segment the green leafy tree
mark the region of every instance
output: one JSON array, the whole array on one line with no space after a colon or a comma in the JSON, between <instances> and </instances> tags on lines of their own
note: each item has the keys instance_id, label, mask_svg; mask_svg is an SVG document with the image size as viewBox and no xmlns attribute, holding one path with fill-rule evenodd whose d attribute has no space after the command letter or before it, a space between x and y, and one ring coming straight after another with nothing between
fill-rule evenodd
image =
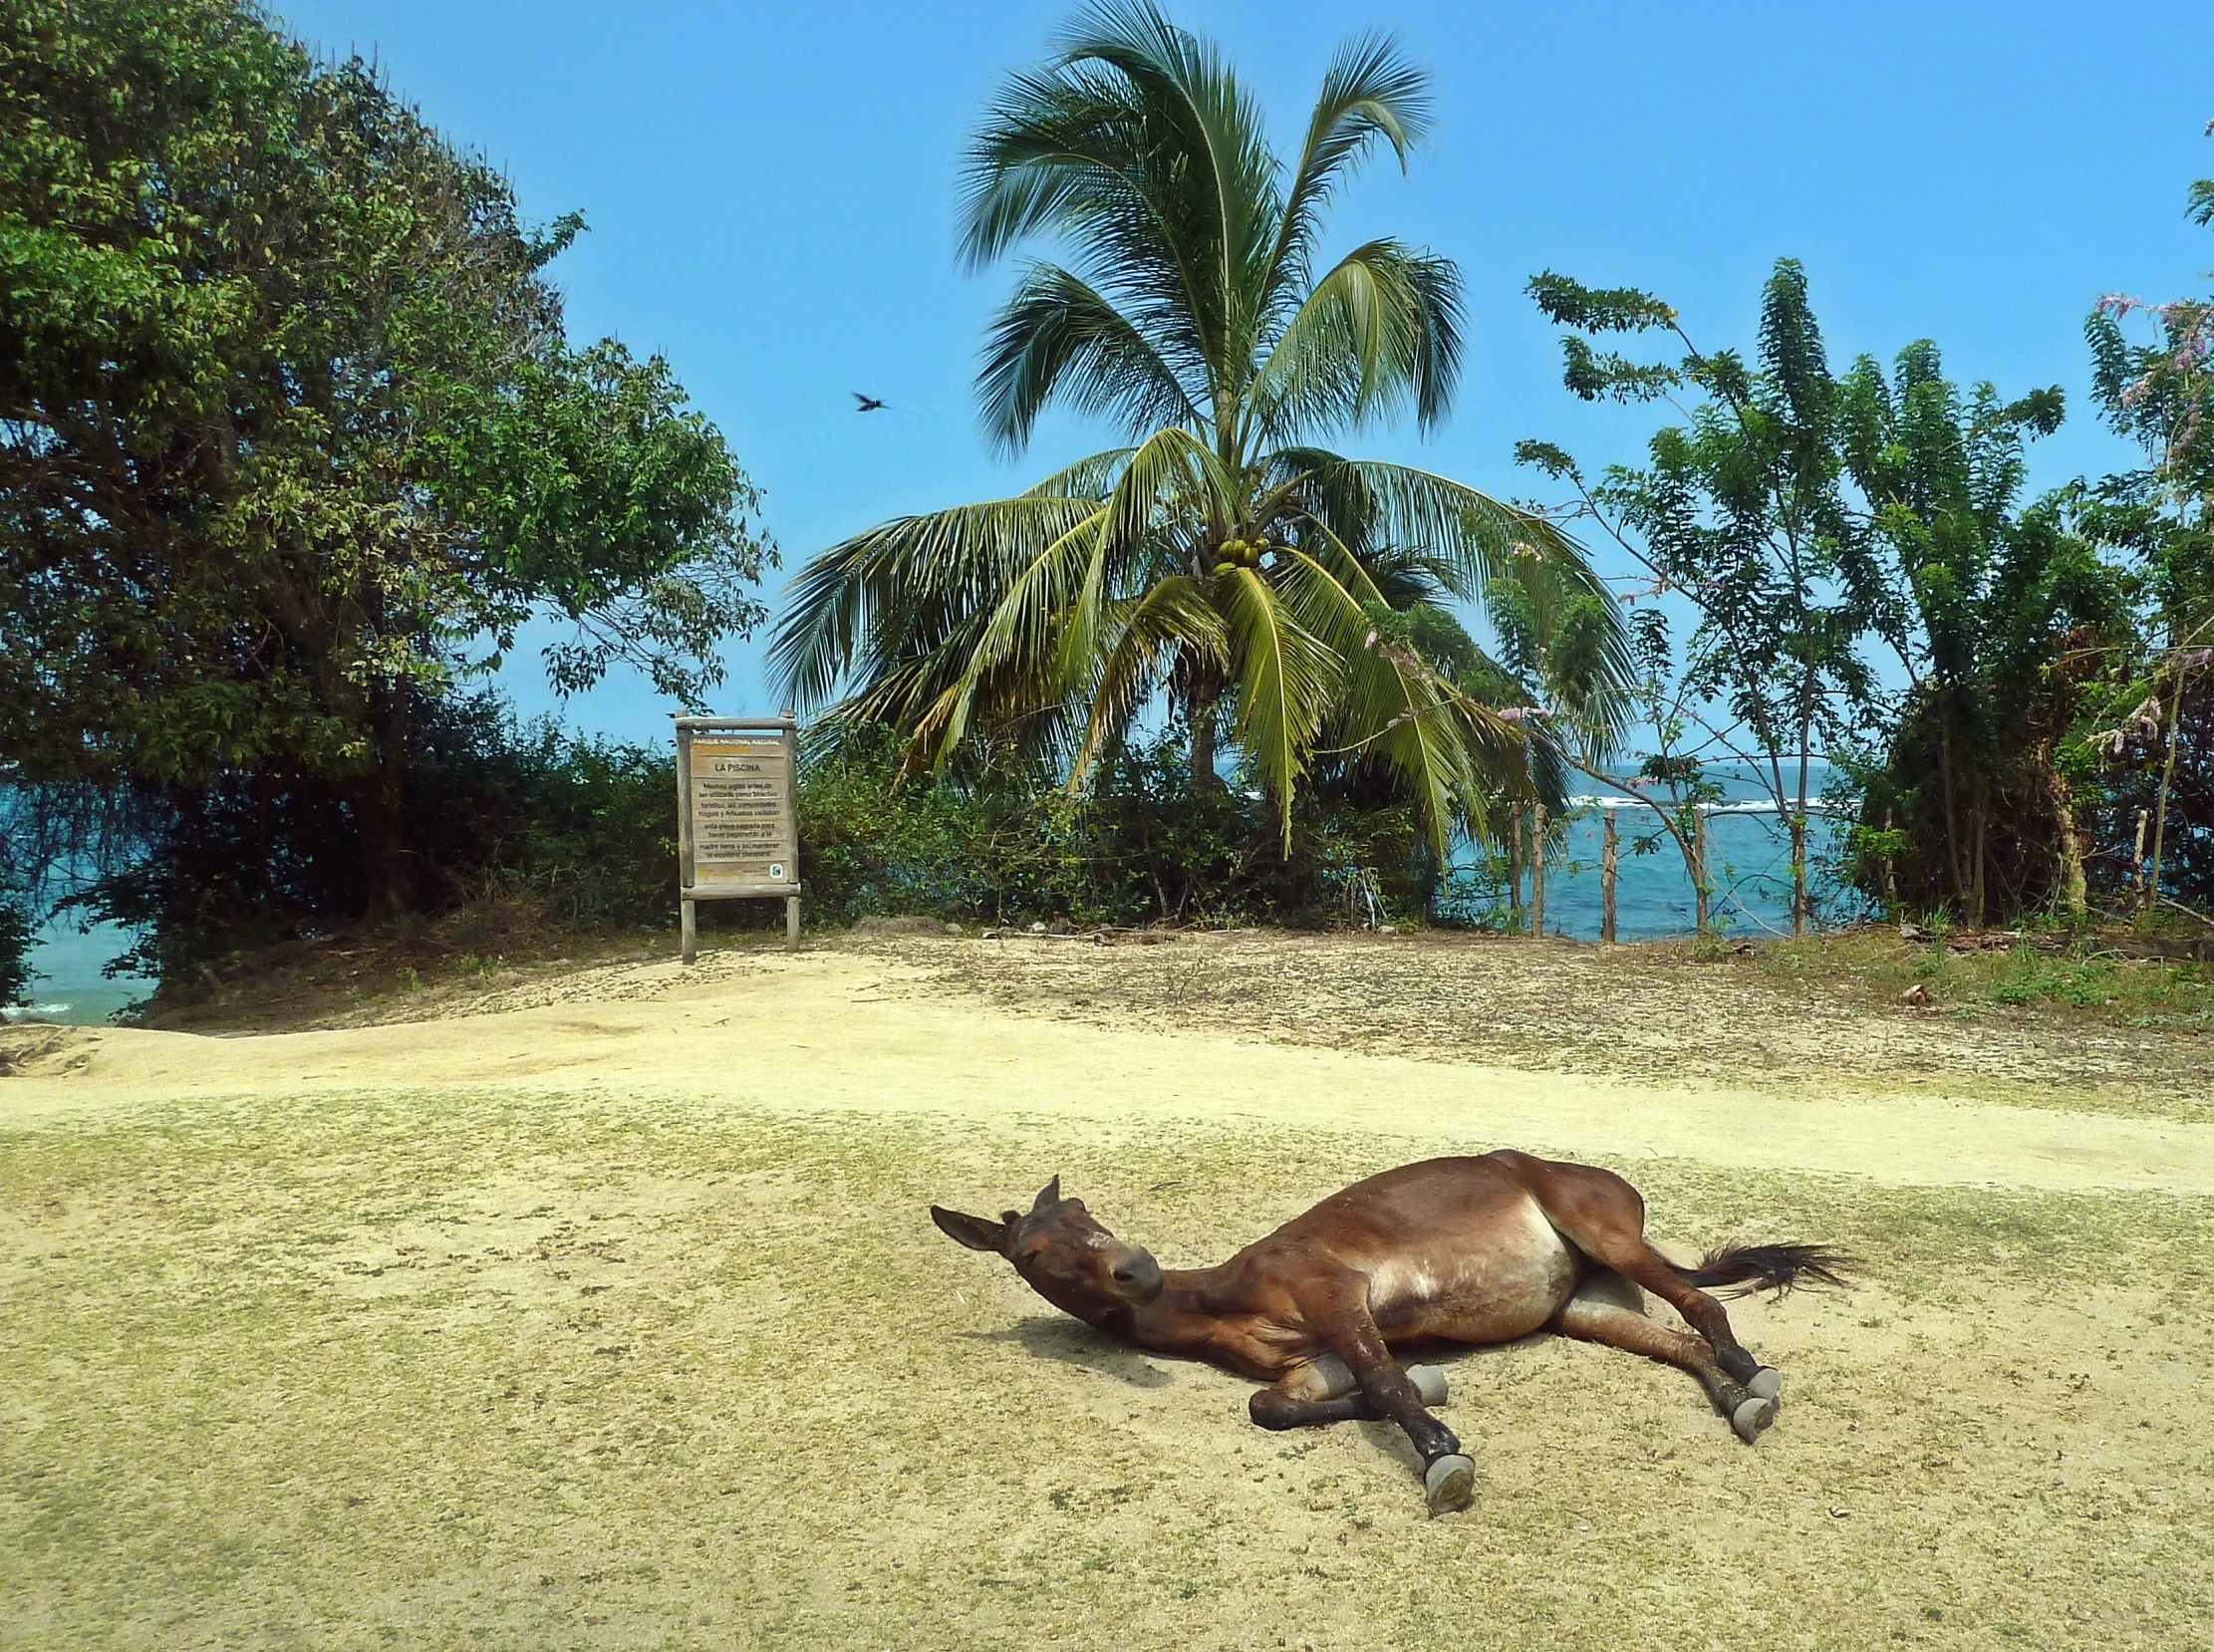
<instances>
[{"instance_id":1,"label":"green leafy tree","mask_svg":"<svg viewBox=\"0 0 2214 1652\"><path fill-rule=\"evenodd\" d=\"M1594 291L1549 274L1531 284L1545 312L1575 330L1565 341L1567 385L1583 398L1643 401L1704 391L1685 423L1654 435L1646 468L1615 467L1590 486L1563 451L1525 442L1522 455L1576 485L1580 503L1642 568L1647 596L1687 602L1695 622L1679 650L1657 603L1633 616L1647 683L1639 706L1662 740L1641 779L1701 780L1715 756L1750 762L1791 831L1796 929L1808 912L1805 820L1813 759L1830 756L1861 796L1854 875L1866 894L1914 911L1948 908L1973 926L2057 899L2078 918L2087 912L2077 788L2096 787L2081 726L2107 646L2129 631L2130 593L2078 527L2079 503L2060 495L2023 509L2024 442L2057 427L2065 410L2057 388L2005 402L1988 383L1961 391L1928 340L1902 350L1889 373L1864 355L1840 378L1830 375L1799 267L1784 260L1767 286L1754 364L1691 349L1669 307L1636 290ZM1687 349L1681 363L1645 364L1591 348L1597 334L1670 330ZM1887 690L1861 652L1872 641L1889 646L1906 683Z\"/></svg>"},{"instance_id":2,"label":"green leafy tree","mask_svg":"<svg viewBox=\"0 0 2214 1652\"><path fill-rule=\"evenodd\" d=\"M2130 827L2140 811L2152 828L2140 885L2145 904L2171 899L2205 913L2214 907L2214 297L2148 303L2116 295L2103 301L2085 324L2092 355L2094 397L2111 427L2141 444L2147 463L2089 490L2079 520L2084 531L2122 557L2143 576L2142 620L2133 649L2114 658L2100 745L2116 774L2117 834L2132 835L2128 854L2139 853ZM2214 224L2214 179L2201 179L2190 188L2187 215L2200 225ZM2133 312L2150 319L2154 336L2139 343L2124 326Z\"/></svg>"},{"instance_id":3,"label":"green leafy tree","mask_svg":"<svg viewBox=\"0 0 2214 1652\"><path fill-rule=\"evenodd\" d=\"M1882 779L1868 789L1861 825L1907 834L1886 848L1892 897L1923 911L1942 904L1980 927L1994 905L2016 913L2056 895L2078 921L2086 912L2083 866L2067 753L2078 676L2063 660L2094 630L2112 624L2120 600L2109 570L2068 526L2058 500L2023 515L2024 439L2056 429L2065 410L2058 388L2004 403L1988 383L1964 394L1944 376L1937 347L1922 340L1900 353L1889 381L1873 358L1860 358L1844 381L1847 462L1867 511L1872 548L1885 565L1888 597L1872 618L1908 676Z\"/></svg>"},{"instance_id":4,"label":"green leafy tree","mask_svg":"<svg viewBox=\"0 0 2214 1652\"><path fill-rule=\"evenodd\" d=\"M29 961L34 941L34 927L24 902L0 894L0 1009L28 1002L28 988L32 973Z\"/></svg>"},{"instance_id":5,"label":"green leafy tree","mask_svg":"<svg viewBox=\"0 0 2214 1652\"><path fill-rule=\"evenodd\" d=\"M764 617L747 590L773 556L739 515L755 502L745 477L659 358L641 362L613 341L574 350L543 268L582 227L573 215L540 235L523 226L506 179L442 139L358 60L321 65L248 6L221 0L21 0L0 14L0 744L11 780L192 790L254 770L304 776L340 797L372 915L396 914L416 899L404 796L421 718L455 683L501 659L526 618L552 616L574 626L546 663L565 691L627 661L673 697L694 701L718 676L717 646Z\"/></svg>"},{"instance_id":6,"label":"green leafy tree","mask_svg":"<svg viewBox=\"0 0 2214 1652\"><path fill-rule=\"evenodd\" d=\"M1382 38L1355 40L1332 63L1289 168L1267 147L1259 111L1216 51L1145 4L1110 4L1081 13L1047 64L1010 77L973 141L967 170L962 246L971 267L989 266L1035 238L1055 241L1066 262L1031 261L989 331L977 389L994 443L1019 453L1048 405L1119 421L1129 444L1074 461L1015 497L896 519L834 547L807 564L774 637L773 665L799 699L902 731L914 762L936 766L976 733L1048 755L1079 785L1147 707L1165 703L1189 730L1191 784L1216 785L1219 745L1232 743L1270 798L1288 845L1295 799L1322 752L1412 801L1440 846L1457 823L1482 829L1488 796L1528 785L1522 732L1475 692L1441 692L1479 654L1450 608L1512 573L1531 625L1595 638L1564 691L1594 731L1605 727L1606 687L1625 656L1610 602L1573 543L1548 520L1422 469L1343 457L1319 439L1410 408L1426 430L1446 417L1461 365L1460 275L1449 260L1384 237L1321 263L1326 210L1360 164L1380 148L1403 160L1431 128L1426 78ZM1383 648L1391 616L1420 615L1431 650Z\"/></svg>"},{"instance_id":7,"label":"green leafy tree","mask_svg":"<svg viewBox=\"0 0 2214 1652\"><path fill-rule=\"evenodd\" d=\"M1682 703L1703 722L1703 751L1740 762L1764 789L1790 835L1794 933L1803 933L1809 918L1807 823L1817 763L1863 725L1877 687L1856 644L1882 600L1882 583L1845 495L1844 396L1830 372L1800 266L1781 259L1764 291L1755 359L1697 350L1670 307L1641 290L1589 288L1550 271L1531 279L1529 292L1549 319L1571 330L1563 339L1566 387L1583 400L1654 401L1689 392L1705 397L1651 438L1644 467L1613 466L1588 484L1568 453L1549 443L1523 442L1519 454L1577 489L1579 513L1596 522L1645 572L1651 595L1680 595L1696 616L1682 647ZM1642 363L1593 349L1591 339L1610 333L1670 332L1684 353L1676 363Z\"/></svg>"}]
</instances>

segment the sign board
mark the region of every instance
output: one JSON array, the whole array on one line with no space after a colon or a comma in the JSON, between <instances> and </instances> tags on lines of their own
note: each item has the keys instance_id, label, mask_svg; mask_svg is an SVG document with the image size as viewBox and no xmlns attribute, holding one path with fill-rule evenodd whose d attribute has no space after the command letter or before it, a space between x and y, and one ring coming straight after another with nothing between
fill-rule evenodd
<instances>
[{"instance_id":1,"label":"sign board","mask_svg":"<svg viewBox=\"0 0 2214 1652\"><path fill-rule=\"evenodd\" d=\"M801 893L797 830L797 727L789 720L684 717L677 720L681 898L687 902L703 899L793 897Z\"/></svg>"}]
</instances>

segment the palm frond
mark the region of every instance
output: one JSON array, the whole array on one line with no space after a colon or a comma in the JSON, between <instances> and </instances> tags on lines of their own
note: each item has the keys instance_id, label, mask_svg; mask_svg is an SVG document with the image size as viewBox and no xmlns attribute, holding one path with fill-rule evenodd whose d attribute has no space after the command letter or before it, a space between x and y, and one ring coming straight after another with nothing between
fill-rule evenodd
<instances>
[{"instance_id":1,"label":"palm frond","mask_svg":"<svg viewBox=\"0 0 2214 1652\"><path fill-rule=\"evenodd\" d=\"M1160 527L1182 527L1188 540L1214 526L1227 526L1238 502L1239 484L1215 451L1189 431L1172 425L1156 430L1133 452L1106 503L1116 540L1130 544Z\"/></svg>"},{"instance_id":2,"label":"palm frond","mask_svg":"<svg viewBox=\"0 0 2214 1652\"><path fill-rule=\"evenodd\" d=\"M1436 852L1444 854L1455 826L1481 833L1484 788L1522 794L1528 790L1521 731L1489 706L1470 697L1436 668L1387 645L1376 633L1371 612L1383 606L1361 567L1339 546L1320 555L1294 551L1281 575L1286 601L1305 628L1330 645L1344 662L1345 688L1332 711L1326 741L1359 765L1380 765L1417 804Z\"/></svg>"},{"instance_id":3,"label":"palm frond","mask_svg":"<svg viewBox=\"0 0 2214 1652\"><path fill-rule=\"evenodd\" d=\"M976 385L987 433L996 449L1017 453L1026 444L1038 413L1056 398L1070 411L1085 415L1115 415L1134 431L1163 423L1199 424L1203 419L1188 391L1139 328L1084 279L1053 264L1032 264L990 327Z\"/></svg>"},{"instance_id":4,"label":"palm frond","mask_svg":"<svg viewBox=\"0 0 2214 1652\"><path fill-rule=\"evenodd\" d=\"M1238 569L1217 577L1218 601L1225 619L1238 703L1237 737L1279 808L1285 849L1289 848L1292 802L1310 750L1342 683L1343 666L1337 652L1302 627L1284 607L1273 588L1255 570Z\"/></svg>"},{"instance_id":5,"label":"palm frond","mask_svg":"<svg viewBox=\"0 0 2214 1652\"><path fill-rule=\"evenodd\" d=\"M1228 381L1250 361L1261 316L1269 254L1281 210L1275 157L1267 145L1263 116L1212 44L1173 24L1152 0L1101 0L1080 13L1060 42L1064 64L1104 64L1127 79L1148 114L1150 169L1164 181L1154 198L1175 209L1171 233L1183 250L1194 321L1216 372L1215 390L1235 389Z\"/></svg>"},{"instance_id":6,"label":"palm frond","mask_svg":"<svg viewBox=\"0 0 2214 1652\"><path fill-rule=\"evenodd\" d=\"M869 684L901 665L978 635L982 621L1019 568L1101 508L1095 499L1026 495L899 518L842 542L810 561L787 589L785 612L772 634L768 656L769 674L799 706L812 707L827 703L850 677Z\"/></svg>"},{"instance_id":7,"label":"palm frond","mask_svg":"<svg viewBox=\"0 0 2214 1652\"><path fill-rule=\"evenodd\" d=\"M1394 240L1374 240L1348 253L1316 285L1290 319L1257 373L1248 396L1255 427L1280 440L1317 425L1363 423L1412 400L1424 428L1436 424L1448 410L1459 367L1462 323L1458 272L1449 261L1414 253Z\"/></svg>"},{"instance_id":8,"label":"palm frond","mask_svg":"<svg viewBox=\"0 0 2214 1652\"><path fill-rule=\"evenodd\" d=\"M1379 141L1389 143L1404 170L1410 150L1427 139L1433 126L1428 74L1402 57L1390 36L1371 32L1342 46L1325 74L1284 206L1269 271L1269 297L1273 306L1298 292L1306 282L1312 249L1320 236L1324 212L1339 186Z\"/></svg>"},{"instance_id":9,"label":"palm frond","mask_svg":"<svg viewBox=\"0 0 2214 1652\"><path fill-rule=\"evenodd\" d=\"M1171 575L1157 583L1140 598L1120 605L1122 612L1109 617L1113 640L1101 657L1085 730L1067 781L1072 790L1081 785L1104 743L1124 727L1149 697L1172 660L1181 654L1194 658L1207 668L1220 669L1228 663L1227 630L1205 584L1190 575Z\"/></svg>"},{"instance_id":10,"label":"palm frond","mask_svg":"<svg viewBox=\"0 0 2214 1652\"><path fill-rule=\"evenodd\" d=\"M1087 586L1093 586L1112 528L1112 511L1097 505L1069 529L1043 545L1012 574L968 650L958 692L947 708L941 746L951 746L967 734L979 688L994 681L1021 686L1021 694L996 696L1007 711L1023 703L1046 704L1065 699L1075 685L1062 633Z\"/></svg>"},{"instance_id":11,"label":"palm frond","mask_svg":"<svg viewBox=\"0 0 2214 1652\"><path fill-rule=\"evenodd\" d=\"M1116 478L1134 450L1130 447L1119 447L1084 457L1048 474L1018 496L1025 498L1056 497L1104 500L1112 490Z\"/></svg>"}]
</instances>

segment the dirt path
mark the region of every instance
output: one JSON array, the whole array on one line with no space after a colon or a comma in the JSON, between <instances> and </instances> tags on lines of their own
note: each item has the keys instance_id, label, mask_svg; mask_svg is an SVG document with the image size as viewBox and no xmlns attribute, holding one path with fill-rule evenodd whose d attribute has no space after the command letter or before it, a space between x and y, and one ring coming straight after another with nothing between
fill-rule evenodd
<instances>
[{"instance_id":1,"label":"dirt path","mask_svg":"<svg viewBox=\"0 0 2214 1652\"><path fill-rule=\"evenodd\" d=\"M825 1113L918 1114L977 1123L1066 1121L1079 1130L1177 1121L1350 1130L1625 1162L1653 1156L1741 1169L1861 1177L1878 1183L2214 1194L2214 1123L2000 1105L1946 1095L1943 1080L1875 1095L1859 1082L1828 1096L1808 1087L1612 1077L1267 1042L1250 1035L1175 1031L1010 1013L978 997L938 990L938 956L905 954L717 955L690 973L673 964L613 966L478 1002L465 1017L324 1031L223 1038L127 1030L14 1035L19 1076L0 1086L0 1122L181 1096L380 1091L450 1085L540 1088L591 1083L630 1093L680 1093L795 1118Z\"/></svg>"}]
</instances>

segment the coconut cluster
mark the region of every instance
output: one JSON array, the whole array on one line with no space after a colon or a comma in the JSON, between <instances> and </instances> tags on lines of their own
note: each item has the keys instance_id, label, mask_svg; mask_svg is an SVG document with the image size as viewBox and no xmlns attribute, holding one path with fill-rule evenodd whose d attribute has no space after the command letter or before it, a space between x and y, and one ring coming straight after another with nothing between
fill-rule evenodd
<instances>
[{"instance_id":1,"label":"coconut cluster","mask_svg":"<svg viewBox=\"0 0 2214 1652\"><path fill-rule=\"evenodd\" d=\"M1219 548L1215 571L1218 575L1227 573L1237 568L1257 568L1261 554L1268 549L1266 542L1260 538L1246 539L1234 537L1224 541Z\"/></svg>"}]
</instances>

